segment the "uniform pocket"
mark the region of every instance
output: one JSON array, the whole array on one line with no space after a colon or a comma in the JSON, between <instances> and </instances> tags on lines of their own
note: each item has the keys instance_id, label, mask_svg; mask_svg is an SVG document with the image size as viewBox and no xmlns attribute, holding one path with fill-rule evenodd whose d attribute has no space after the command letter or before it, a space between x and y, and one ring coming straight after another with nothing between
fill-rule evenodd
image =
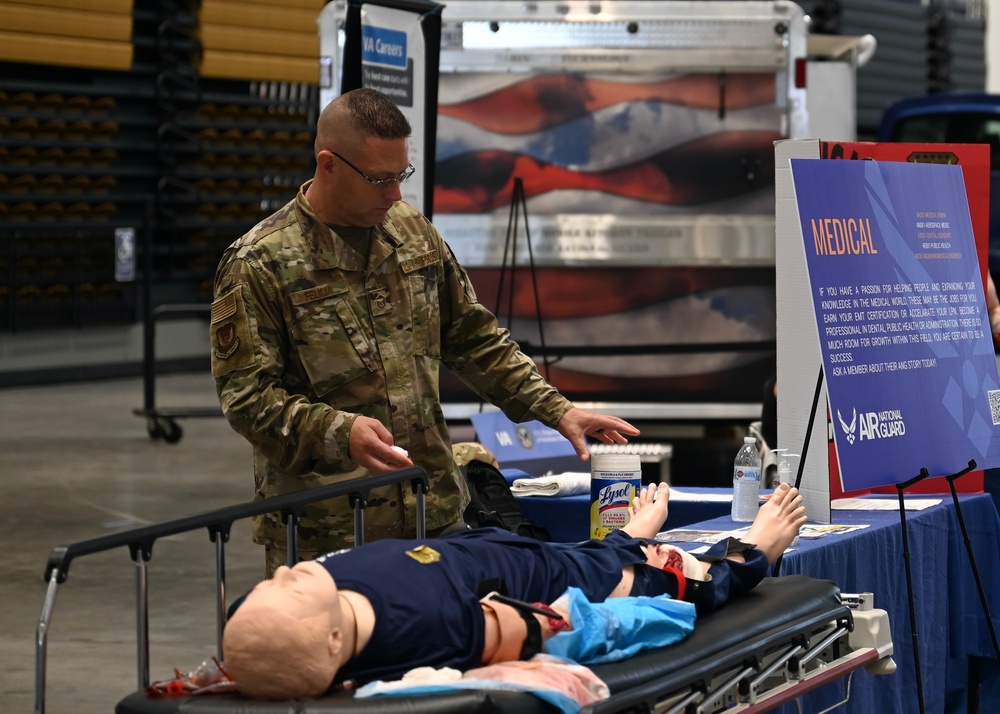
<instances>
[{"instance_id":1,"label":"uniform pocket","mask_svg":"<svg viewBox=\"0 0 1000 714\"><path fill-rule=\"evenodd\" d=\"M316 394L320 396L326 395L353 380L376 369L376 363L371 344L350 305L349 294L344 293L294 305L295 321L291 331L299 358Z\"/></svg>"},{"instance_id":2,"label":"uniform pocket","mask_svg":"<svg viewBox=\"0 0 1000 714\"><path fill-rule=\"evenodd\" d=\"M412 309L411 320L413 331L414 353L440 359L441 351L441 311L437 280L438 266L435 264L407 273L407 281Z\"/></svg>"}]
</instances>

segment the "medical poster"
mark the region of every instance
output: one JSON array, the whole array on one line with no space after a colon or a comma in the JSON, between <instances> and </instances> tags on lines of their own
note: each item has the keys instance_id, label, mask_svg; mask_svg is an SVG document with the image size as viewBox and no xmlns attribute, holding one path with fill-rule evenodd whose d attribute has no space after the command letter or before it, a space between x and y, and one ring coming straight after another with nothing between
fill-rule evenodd
<instances>
[{"instance_id":1,"label":"medical poster","mask_svg":"<svg viewBox=\"0 0 1000 714\"><path fill-rule=\"evenodd\" d=\"M958 473L973 459L981 469L1000 464L1000 386L961 168L957 166L873 161L824 161L791 159L791 173L826 381L840 472L845 490L871 488L909 480L926 468L932 477Z\"/></svg>"},{"instance_id":2,"label":"medical poster","mask_svg":"<svg viewBox=\"0 0 1000 714\"><path fill-rule=\"evenodd\" d=\"M963 172L966 195L976 241L976 252L984 281L988 263L990 183L990 147L986 144L969 144L906 142L850 142L818 141L819 158L838 160L851 160L904 161L914 163L926 163L960 165Z\"/></svg>"}]
</instances>

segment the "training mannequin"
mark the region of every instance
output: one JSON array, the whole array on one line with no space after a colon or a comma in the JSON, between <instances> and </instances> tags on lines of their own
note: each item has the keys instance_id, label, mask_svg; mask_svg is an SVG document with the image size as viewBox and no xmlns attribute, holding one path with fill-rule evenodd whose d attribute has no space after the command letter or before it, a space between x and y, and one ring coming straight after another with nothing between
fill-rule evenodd
<instances>
[{"instance_id":1,"label":"training mannequin","mask_svg":"<svg viewBox=\"0 0 1000 714\"><path fill-rule=\"evenodd\" d=\"M278 569L273 578L257 585L237 607L225 629L223 643L225 668L245 695L273 699L322 695L334 682L396 679L415 666L450 667L463 670L504 660L525 658L538 649L525 644L531 631L543 640L570 623L540 614L536 616L494 600L483 600L484 591L506 588L505 595L522 601L551 603L570 587L578 587L589 601L597 603L611 597L666 594L695 603L700 613L711 611L734 596L752 589L793 539L806 518L798 491L782 483L760 510L743 543L721 542L705 563L671 546L647 542L665 522L669 489L666 484L642 489L634 500L629 525L604 539L571 544L539 542L494 529L480 529L425 541L382 540Z\"/></svg>"}]
</instances>

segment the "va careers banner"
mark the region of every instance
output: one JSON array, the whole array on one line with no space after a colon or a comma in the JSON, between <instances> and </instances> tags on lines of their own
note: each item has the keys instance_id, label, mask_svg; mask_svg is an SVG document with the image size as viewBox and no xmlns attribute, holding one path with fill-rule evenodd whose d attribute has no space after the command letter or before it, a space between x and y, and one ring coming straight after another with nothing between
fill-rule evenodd
<instances>
[{"instance_id":1,"label":"va careers banner","mask_svg":"<svg viewBox=\"0 0 1000 714\"><path fill-rule=\"evenodd\" d=\"M906 482L926 467L932 477L958 473L974 459L980 469L1000 465L1000 386L961 168L957 166L897 162L792 160L791 170L823 360L840 469L845 491Z\"/></svg>"},{"instance_id":2,"label":"va careers banner","mask_svg":"<svg viewBox=\"0 0 1000 714\"><path fill-rule=\"evenodd\" d=\"M424 173L433 158L433 150L428 156L425 125L426 103L426 79L424 67L427 52L421 27L421 16L410 11L380 6L366 1L361 7L362 37L362 86L375 89L390 97L411 124L414 138L409 142L410 162L417 170L414 179L401 185L403 199L429 214L429 207L425 202L425 188Z\"/></svg>"}]
</instances>

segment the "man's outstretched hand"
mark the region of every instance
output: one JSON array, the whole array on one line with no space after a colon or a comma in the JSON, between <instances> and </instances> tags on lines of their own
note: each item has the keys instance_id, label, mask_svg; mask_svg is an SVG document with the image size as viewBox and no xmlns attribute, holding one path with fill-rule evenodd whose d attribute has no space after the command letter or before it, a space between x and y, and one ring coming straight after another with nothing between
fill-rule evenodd
<instances>
[{"instance_id":1,"label":"man's outstretched hand","mask_svg":"<svg viewBox=\"0 0 1000 714\"><path fill-rule=\"evenodd\" d=\"M557 431L570 441L579 457L583 462L591 458L587 447L585 437L590 436L606 444L628 444L627 436L636 436L640 433L638 429L624 420L617 417L597 414L574 406L562 417L556 425Z\"/></svg>"}]
</instances>

